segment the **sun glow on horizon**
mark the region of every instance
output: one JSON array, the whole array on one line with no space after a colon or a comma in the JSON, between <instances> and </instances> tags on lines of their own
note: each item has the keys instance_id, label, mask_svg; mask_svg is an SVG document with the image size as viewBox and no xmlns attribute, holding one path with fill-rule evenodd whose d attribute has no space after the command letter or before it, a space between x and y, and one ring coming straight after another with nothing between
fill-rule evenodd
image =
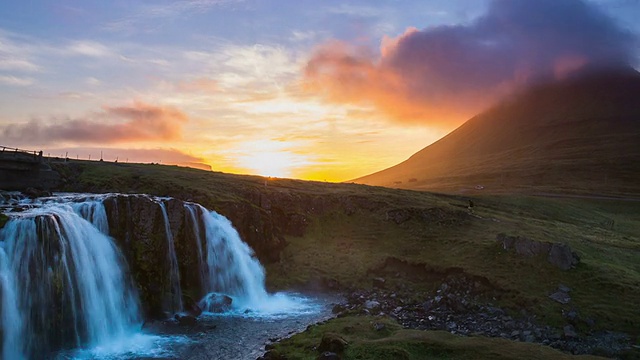
<instances>
[{"instance_id":1,"label":"sun glow on horizon","mask_svg":"<svg viewBox=\"0 0 640 360\"><path fill-rule=\"evenodd\" d=\"M244 169L253 174L272 177L292 177L295 171L302 167L308 167L314 163L309 155L294 152L293 148L296 144L291 142L268 140L259 140L241 144L238 149L242 149L236 157L235 161L238 167Z\"/></svg>"}]
</instances>

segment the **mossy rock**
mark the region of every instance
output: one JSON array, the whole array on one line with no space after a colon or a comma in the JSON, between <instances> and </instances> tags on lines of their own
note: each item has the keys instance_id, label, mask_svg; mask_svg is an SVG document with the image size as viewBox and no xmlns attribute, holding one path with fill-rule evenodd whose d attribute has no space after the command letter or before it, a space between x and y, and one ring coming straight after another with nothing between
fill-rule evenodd
<instances>
[{"instance_id":1,"label":"mossy rock","mask_svg":"<svg viewBox=\"0 0 640 360\"><path fill-rule=\"evenodd\" d=\"M9 217L4 214L0 214L0 229L2 229L9 220Z\"/></svg>"}]
</instances>

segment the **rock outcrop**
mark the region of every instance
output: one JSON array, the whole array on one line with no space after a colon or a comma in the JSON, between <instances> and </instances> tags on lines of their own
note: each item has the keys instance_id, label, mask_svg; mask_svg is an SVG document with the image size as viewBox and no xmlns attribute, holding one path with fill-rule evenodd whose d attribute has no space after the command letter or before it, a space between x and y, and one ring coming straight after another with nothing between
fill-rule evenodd
<instances>
[{"instance_id":1,"label":"rock outcrop","mask_svg":"<svg viewBox=\"0 0 640 360\"><path fill-rule=\"evenodd\" d=\"M566 271L576 266L580 260L579 256L566 244L562 243L556 243L542 242L519 236L508 236L504 234L500 234L495 238L501 245L504 250L513 250L517 254L527 257L546 256L548 262L556 267Z\"/></svg>"},{"instance_id":2,"label":"rock outcrop","mask_svg":"<svg viewBox=\"0 0 640 360\"><path fill-rule=\"evenodd\" d=\"M139 285L140 297L147 318L162 318L166 316L165 311L172 311L172 302L176 294L172 294L168 243L166 235L165 223L160 204L152 198L142 195L119 195L105 199L104 203L109 221L109 233L117 242L126 259L135 282ZM182 292L199 299L203 296L201 281L198 270L198 244L191 225L188 221L184 202L174 199L167 199L165 204L179 268Z\"/></svg>"}]
</instances>

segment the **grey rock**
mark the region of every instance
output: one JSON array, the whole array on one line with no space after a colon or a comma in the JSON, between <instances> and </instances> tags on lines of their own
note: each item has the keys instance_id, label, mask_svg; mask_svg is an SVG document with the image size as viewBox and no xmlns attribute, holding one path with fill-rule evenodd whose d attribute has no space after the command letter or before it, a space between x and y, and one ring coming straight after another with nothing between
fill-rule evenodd
<instances>
[{"instance_id":1,"label":"grey rock","mask_svg":"<svg viewBox=\"0 0 640 360\"><path fill-rule=\"evenodd\" d=\"M200 301L199 306L205 311L213 313L220 313L228 311L231 307L233 299L227 295L213 292L208 294Z\"/></svg>"},{"instance_id":2,"label":"grey rock","mask_svg":"<svg viewBox=\"0 0 640 360\"><path fill-rule=\"evenodd\" d=\"M364 304L364 306L365 308L370 310L375 309L380 307L380 302L379 302L375 300L367 300Z\"/></svg>"},{"instance_id":3,"label":"grey rock","mask_svg":"<svg viewBox=\"0 0 640 360\"><path fill-rule=\"evenodd\" d=\"M566 292L558 291L549 296L549 298L559 303L563 304L567 304L569 303L571 299L569 295Z\"/></svg>"},{"instance_id":4,"label":"grey rock","mask_svg":"<svg viewBox=\"0 0 640 360\"><path fill-rule=\"evenodd\" d=\"M380 323L376 322L377 323L374 323L373 327L375 331L381 331L385 329L386 329L386 325L384 323Z\"/></svg>"},{"instance_id":5,"label":"grey rock","mask_svg":"<svg viewBox=\"0 0 640 360\"><path fill-rule=\"evenodd\" d=\"M578 336L576 332L574 327L571 325L566 325L563 329L563 333L565 338L575 338Z\"/></svg>"},{"instance_id":6,"label":"grey rock","mask_svg":"<svg viewBox=\"0 0 640 360\"><path fill-rule=\"evenodd\" d=\"M551 246L548 257L548 262L557 267L563 270L568 270L574 267L578 264L580 259L576 253L572 251L570 247L566 244L560 243L556 243Z\"/></svg>"}]
</instances>

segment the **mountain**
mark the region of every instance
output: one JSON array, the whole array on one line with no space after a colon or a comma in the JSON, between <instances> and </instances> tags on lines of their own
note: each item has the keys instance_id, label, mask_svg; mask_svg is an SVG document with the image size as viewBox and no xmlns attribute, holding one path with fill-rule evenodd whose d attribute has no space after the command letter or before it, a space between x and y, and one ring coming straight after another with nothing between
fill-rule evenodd
<instances>
[{"instance_id":1,"label":"mountain","mask_svg":"<svg viewBox=\"0 0 640 360\"><path fill-rule=\"evenodd\" d=\"M640 82L640 74L631 68L584 73L580 76L561 81L537 85L519 93L467 121L461 126L438 141L424 148L402 163L376 173L354 180L358 183L391 187L450 192L479 192L572 193L628 196L640 194Z\"/></svg>"}]
</instances>

